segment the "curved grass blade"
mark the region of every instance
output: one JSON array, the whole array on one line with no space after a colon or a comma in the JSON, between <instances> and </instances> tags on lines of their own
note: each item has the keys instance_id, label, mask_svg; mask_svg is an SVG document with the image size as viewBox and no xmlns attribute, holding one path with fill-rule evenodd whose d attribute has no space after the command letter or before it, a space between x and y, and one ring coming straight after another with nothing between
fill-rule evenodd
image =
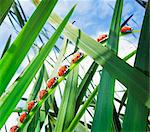
<instances>
[{"instance_id":1,"label":"curved grass blade","mask_svg":"<svg viewBox=\"0 0 150 132\"><path fill-rule=\"evenodd\" d=\"M51 50L54 46L56 42L64 28L69 19L72 14L74 10L75 7L75 5L67 15L64 20L60 25L56 31L54 33L50 39L47 43L40 51L36 58L32 61L28 67L24 72L20 78L14 83L7 93L2 98L1 96L0 103L0 115L4 115L5 116L0 116L0 120L1 120L0 124L0 128L2 127L6 120L9 116L17 104L27 88L38 70L43 63L45 59L48 55ZM14 99L13 104L12 101ZM14 97L16 97L15 100ZM21 87L21 92L20 90ZM6 112L7 110L7 114Z\"/></svg>"},{"instance_id":2,"label":"curved grass blade","mask_svg":"<svg viewBox=\"0 0 150 132\"><path fill-rule=\"evenodd\" d=\"M111 131L113 122L113 114L114 104L113 106L114 95L115 79L110 75L104 67L102 71L102 74L100 83L99 87L97 100L96 104L96 108L94 117L92 125L92 130L93 132L102 131ZM107 46L111 48L116 54L118 53L118 49L119 37L120 29L121 17L123 5L123 0L117 0L116 3L113 16L112 19L110 31L109 35L108 44Z\"/></svg>"},{"instance_id":3,"label":"curved grass blade","mask_svg":"<svg viewBox=\"0 0 150 132\"><path fill-rule=\"evenodd\" d=\"M0 95L3 93L6 87L14 74L23 60L29 50L32 45L32 44L40 31L45 23L48 17L52 11L54 7L57 2L57 0L50 1L48 0L43 0L39 5L31 17L21 31L11 46L7 51L3 57L0 61L0 70L1 68L0 75L0 87L1 85L0 91ZM42 16L42 20L41 18ZM12 53L13 51L13 55ZM11 69L10 67L11 65Z\"/></svg>"},{"instance_id":4,"label":"curved grass blade","mask_svg":"<svg viewBox=\"0 0 150 132\"><path fill-rule=\"evenodd\" d=\"M63 97L61 102L61 106L60 106L57 119L55 127L55 132L65 131L65 129L69 124L72 119L73 119L75 112L75 105L74 105L76 101L77 84L78 82L78 71L79 67L78 66L72 71L70 72L67 78L67 79L64 92Z\"/></svg>"},{"instance_id":5,"label":"curved grass blade","mask_svg":"<svg viewBox=\"0 0 150 132\"><path fill-rule=\"evenodd\" d=\"M77 112L79 108L82 103L83 98L85 95L89 85L91 82L90 82L95 73L97 68L98 68L98 64L95 62L94 61L90 67L82 80L82 82L80 84L78 88L77 98L76 107L76 112Z\"/></svg>"},{"instance_id":6,"label":"curved grass blade","mask_svg":"<svg viewBox=\"0 0 150 132\"><path fill-rule=\"evenodd\" d=\"M0 0L0 25L1 25L7 14L9 10L10 9L13 2L13 0Z\"/></svg>"},{"instance_id":7,"label":"curved grass blade","mask_svg":"<svg viewBox=\"0 0 150 132\"><path fill-rule=\"evenodd\" d=\"M78 41L78 47L80 48L93 58L96 62L104 67L113 77L119 81L129 89L130 89L131 92L133 96L134 96L148 107L150 108L150 96L148 93L147 86L149 82L149 80L147 76L146 76L135 68L134 68L130 66L118 57L110 50L107 48L102 46L97 42L81 31L70 23L66 26L64 33L65 36L70 40L75 43ZM58 25L62 20L57 14L53 12L49 18L49 22L55 27L59 26ZM137 84L137 82L142 82L139 84Z\"/></svg>"},{"instance_id":8,"label":"curved grass blade","mask_svg":"<svg viewBox=\"0 0 150 132\"><path fill-rule=\"evenodd\" d=\"M130 90L128 90L128 98L126 110L123 125L123 130L121 131L147 131L147 126L148 110L145 106L134 97L132 95L130 92ZM147 6L143 23L140 37L135 62L135 67L141 71L148 76L150 75L150 71L149 56L149 51L150 45L148 36L150 35L150 1L149 1ZM146 88L149 90L149 87Z\"/></svg>"},{"instance_id":9,"label":"curved grass blade","mask_svg":"<svg viewBox=\"0 0 150 132\"><path fill-rule=\"evenodd\" d=\"M5 53L8 49L10 45L11 39L11 35L10 35L7 41L4 49L2 53L1 58L2 58Z\"/></svg>"},{"instance_id":10,"label":"curved grass blade","mask_svg":"<svg viewBox=\"0 0 150 132\"><path fill-rule=\"evenodd\" d=\"M98 91L98 86L97 86L92 93L88 98L85 103L84 103L82 107L78 113L74 118L67 129L66 128L66 132L72 132L80 120L80 119L85 112L85 111L92 101L93 99L96 95Z\"/></svg>"}]
</instances>

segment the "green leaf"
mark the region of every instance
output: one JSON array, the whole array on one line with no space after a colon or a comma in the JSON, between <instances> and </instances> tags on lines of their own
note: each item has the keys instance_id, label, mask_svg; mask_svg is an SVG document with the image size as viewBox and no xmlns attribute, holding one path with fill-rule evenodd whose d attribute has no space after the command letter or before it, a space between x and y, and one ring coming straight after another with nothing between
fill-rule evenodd
<instances>
[{"instance_id":1,"label":"green leaf","mask_svg":"<svg viewBox=\"0 0 150 132\"><path fill-rule=\"evenodd\" d=\"M38 77L35 83L29 96L27 102L30 102L31 100L35 100L40 89L43 81L43 78L45 70L45 66L43 65L41 69Z\"/></svg>"},{"instance_id":2,"label":"green leaf","mask_svg":"<svg viewBox=\"0 0 150 132\"><path fill-rule=\"evenodd\" d=\"M7 111L7 115L8 117L8 113L10 112L11 114L11 108L15 106L19 100L30 83L38 70L43 63L45 59L53 47L57 40L60 36L60 35L68 21L74 10L75 6L74 6L67 15L64 19L63 21L58 28L54 33L50 39L44 47L42 48L37 56L28 67L20 78L14 85L12 88L11 93L10 93L8 98L7 98L7 106L13 96L13 94L18 93L18 92L21 86L22 90L22 91L19 92L18 97L9 108L9 111ZM27 120L21 125L21 129L26 128L34 116L34 115L39 108L46 99L45 97L43 100L39 101L39 102L33 110L36 110L33 112L31 111L28 116ZM0 114L4 112L5 109L6 111L5 104L6 104L5 100L0 107ZM55 90L51 88L49 92L51 93ZM3 105L3 107L1 107L2 105ZM2 124L1 122L0 125Z\"/></svg>"},{"instance_id":3,"label":"green leaf","mask_svg":"<svg viewBox=\"0 0 150 132\"><path fill-rule=\"evenodd\" d=\"M56 132L64 131L69 124L72 119L73 119L75 112L75 105L74 105L76 102L77 85L78 81L78 71L79 67L77 67L68 75L66 83L65 88L63 95L62 102L61 100L61 105L59 110L57 119L55 129Z\"/></svg>"},{"instance_id":4,"label":"green leaf","mask_svg":"<svg viewBox=\"0 0 150 132\"><path fill-rule=\"evenodd\" d=\"M43 78L45 70L44 64L41 69L38 77L35 83L29 96L27 102L32 101L30 100L35 100L41 87L43 80ZM40 113L38 110L35 115L35 116L32 121L29 125L28 130L30 131L34 131L37 125L39 119L38 119L40 115Z\"/></svg>"},{"instance_id":5,"label":"green leaf","mask_svg":"<svg viewBox=\"0 0 150 132\"><path fill-rule=\"evenodd\" d=\"M12 6L12 8L19 22L21 28L22 27L24 26L24 21L19 10L16 2L14 2Z\"/></svg>"},{"instance_id":6,"label":"green leaf","mask_svg":"<svg viewBox=\"0 0 150 132\"><path fill-rule=\"evenodd\" d=\"M0 95L3 93L6 88L6 87L16 71L20 65L33 43L37 36L40 31L45 23L48 17L52 11L54 7L57 2L57 0L50 1L48 0L43 0L37 8L31 17L21 31L11 46L7 51L3 57L0 61L0 70L1 68L0 75L0 87L1 85L0 91ZM10 67L11 64L11 69ZM13 51L13 55L12 53Z\"/></svg>"},{"instance_id":7,"label":"green leaf","mask_svg":"<svg viewBox=\"0 0 150 132\"><path fill-rule=\"evenodd\" d=\"M94 92L93 90L93 94L92 92L91 96L88 97L87 101L85 101L81 109L70 124L67 130L68 131L70 131L74 129L80 120L80 119L84 113L84 112L91 103L92 105L92 101L89 101L95 99L94 98L94 94L95 96L98 91L98 86L95 90ZM127 56L128 56L128 59L133 56L131 56L132 51L129 55L125 56L124 58L127 58ZM127 61L127 59L124 60ZM91 98L92 95L92 99Z\"/></svg>"},{"instance_id":8,"label":"green leaf","mask_svg":"<svg viewBox=\"0 0 150 132\"><path fill-rule=\"evenodd\" d=\"M93 62L89 69L88 68L87 72L81 82L78 88L78 92L76 106L76 112L77 112L79 108L82 103L82 101L85 95L87 90L92 78L93 77L95 73L97 68L98 68L98 64L95 62Z\"/></svg>"},{"instance_id":9,"label":"green leaf","mask_svg":"<svg viewBox=\"0 0 150 132\"><path fill-rule=\"evenodd\" d=\"M1 58L2 58L5 53L8 49L10 45L11 39L11 35L10 35L7 41L4 49L2 53Z\"/></svg>"},{"instance_id":10,"label":"green leaf","mask_svg":"<svg viewBox=\"0 0 150 132\"><path fill-rule=\"evenodd\" d=\"M113 111L114 107L113 102L114 98L114 94L115 80L108 72L104 67L102 71L102 74L99 87L97 100L96 104L96 108L94 117L92 126L92 130L93 132L102 131L111 131L112 127L113 119ZM121 17L123 5L123 0L117 0L116 3L113 16L112 19L109 36L108 43L108 47L110 47L117 55L118 51L119 35L120 31Z\"/></svg>"},{"instance_id":11,"label":"green leaf","mask_svg":"<svg viewBox=\"0 0 150 132\"><path fill-rule=\"evenodd\" d=\"M64 33L65 36L70 40L75 43L78 42L78 47L84 51L93 58L96 62L104 67L113 77L119 81L129 89L130 89L131 92L133 96L134 96L148 107L150 108L150 96L148 93L147 86L149 82L149 81L148 77L139 71L135 68L132 67L126 63L121 59L114 54L113 51L112 51L106 47L104 47L97 42L93 39L77 28L70 23L66 26ZM53 12L49 18L49 22L55 27L57 27L62 20L57 14ZM137 83L137 82L141 82L142 83Z\"/></svg>"},{"instance_id":12,"label":"green leaf","mask_svg":"<svg viewBox=\"0 0 150 132\"><path fill-rule=\"evenodd\" d=\"M0 25L1 25L8 12L10 9L13 2L13 0L0 0Z\"/></svg>"},{"instance_id":13,"label":"green leaf","mask_svg":"<svg viewBox=\"0 0 150 132\"><path fill-rule=\"evenodd\" d=\"M54 70L53 70L51 75L49 76L51 77L48 77L48 73L46 71L45 76L45 80L46 82L49 78L57 76L58 69L61 65L65 54L68 43L68 41L65 37L63 41L63 42L59 55L57 59L57 62L55 63ZM48 102L50 107L45 111L48 111L48 109L52 109L57 116L58 112L58 109L54 95L55 94L52 94L45 105L46 105ZM48 118L48 114L45 118L45 120L43 124L45 124Z\"/></svg>"},{"instance_id":14,"label":"green leaf","mask_svg":"<svg viewBox=\"0 0 150 132\"><path fill-rule=\"evenodd\" d=\"M98 91L98 86L97 86L92 93L88 98L81 108L79 112L78 113L74 118L65 132L69 132L73 131L76 126L80 120L80 119L85 112L85 111L92 101L96 95Z\"/></svg>"},{"instance_id":15,"label":"green leaf","mask_svg":"<svg viewBox=\"0 0 150 132\"><path fill-rule=\"evenodd\" d=\"M1 119L0 125L0 129L4 123L9 116L15 107L26 90L33 78L37 72L38 70L41 66L49 53L54 46L57 40L60 36L60 35L69 19L72 14L74 10L75 6L74 6L65 18L63 22L62 22L58 28L54 33L50 39L47 43L40 51L36 58L32 61L28 67L24 72L20 78L14 83L7 93L7 95L4 95L0 100L0 115L4 115L5 116L0 116L0 121ZM23 127L27 124L25 123L24 123ZM30 112L33 114L34 117L34 113ZM12 101L14 99L13 104ZM14 97L16 97L15 100ZM21 91L20 89L21 87ZM6 112L7 110L7 114ZM30 119L32 119L31 117Z\"/></svg>"},{"instance_id":16,"label":"green leaf","mask_svg":"<svg viewBox=\"0 0 150 132\"><path fill-rule=\"evenodd\" d=\"M57 85L52 86L54 87L49 90L48 91L48 92L38 103L31 111L28 115L26 119L22 125L19 127L22 129L28 125L29 122L30 124L30 122L33 118L36 112L48 98L51 94L53 94L58 84L62 82L69 73L82 61L86 56L86 55L82 57L84 58L82 58L77 62L76 63L71 65L67 73L63 76L59 78L56 84Z\"/></svg>"},{"instance_id":17,"label":"green leaf","mask_svg":"<svg viewBox=\"0 0 150 132\"><path fill-rule=\"evenodd\" d=\"M134 97L132 95L129 89L128 92L128 98L125 115L123 125L123 131L147 131L147 126L148 110L145 106ZM149 51L150 45L149 41L150 31L150 2L149 0L147 7L145 14L145 15L143 23L140 37L137 52L135 62L135 67L148 76L150 75L149 73L150 73L149 55ZM149 91L148 85L147 88ZM141 83L140 81L139 83Z\"/></svg>"}]
</instances>

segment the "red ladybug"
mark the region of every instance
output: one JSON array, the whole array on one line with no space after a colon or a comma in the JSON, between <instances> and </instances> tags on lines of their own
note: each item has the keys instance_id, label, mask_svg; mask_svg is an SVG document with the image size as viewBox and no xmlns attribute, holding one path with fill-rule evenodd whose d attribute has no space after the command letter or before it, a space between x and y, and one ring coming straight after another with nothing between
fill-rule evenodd
<instances>
[{"instance_id":1,"label":"red ladybug","mask_svg":"<svg viewBox=\"0 0 150 132\"><path fill-rule=\"evenodd\" d=\"M97 39L97 43L98 41L100 43L108 38L108 35L106 34L102 34L104 35L100 35Z\"/></svg>"},{"instance_id":2,"label":"red ladybug","mask_svg":"<svg viewBox=\"0 0 150 132\"><path fill-rule=\"evenodd\" d=\"M14 127L13 125L10 129L10 132L17 132L17 131L19 127L16 125Z\"/></svg>"},{"instance_id":3,"label":"red ladybug","mask_svg":"<svg viewBox=\"0 0 150 132\"><path fill-rule=\"evenodd\" d=\"M47 91L48 90L44 89L40 91L39 94L39 99L40 101L43 97L47 92Z\"/></svg>"},{"instance_id":4,"label":"red ladybug","mask_svg":"<svg viewBox=\"0 0 150 132\"><path fill-rule=\"evenodd\" d=\"M79 52L78 52L74 54L72 60L71 61L72 63L76 63L79 59L83 57L83 53Z\"/></svg>"},{"instance_id":5,"label":"red ladybug","mask_svg":"<svg viewBox=\"0 0 150 132\"><path fill-rule=\"evenodd\" d=\"M58 77L54 77L50 79L47 81L47 87L50 88L55 84L58 79Z\"/></svg>"},{"instance_id":6,"label":"red ladybug","mask_svg":"<svg viewBox=\"0 0 150 132\"><path fill-rule=\"evenodd\" d=\"M29 112L32 108L33 108L36 102L37 101L32 100L34 101L28 102L28 106L27 107Z\"/></svg>"},{"instance_id":7,"label":"red ladybug","mask_svg":"<svg viewBox=\"0 0 150 132\"><path fill-rule=\"evenodd\" d=\"M125 26L121 28L121 33L128 33L132 32L132 28L129 26Z\"/></svg>"},{"instance_id":8,"label":"red ladybug","mask_svg":"<svg viewBox=\"0 0 150 132\"><path fill-rule=\"evenodd\" d=\"M24 112L20 115L19 120L22 124L23 123L27 115L27 114L28 113Z\"/></svg>"},{"instance_id":9,"label":"red ladybug","mask_svg":"<svg viewBox=\"0 0 150 132\"><path fill-rule=\"evenodd\" d=\"M58 74L59 76L63 76L67 71L69 67L68 65L65 65L63 66L59 69Z\"/></svg>"}]
</instances>

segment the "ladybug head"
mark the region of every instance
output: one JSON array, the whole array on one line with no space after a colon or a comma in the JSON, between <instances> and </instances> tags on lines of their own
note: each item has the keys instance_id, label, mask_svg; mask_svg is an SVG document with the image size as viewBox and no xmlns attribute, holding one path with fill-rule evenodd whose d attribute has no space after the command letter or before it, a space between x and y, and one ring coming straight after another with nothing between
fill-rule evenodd
<instances>
[{"instance_id":1,"label":"ladybug head","mask_svg":"<svg viewBox=\"0 0 150 132\"><path fill-rule=\"evenodd\" d=\"M54 77L55 82L57 79L58 81L58 77Z\"/></svg>"},{"instance_id":2,"label":"ladybug head","mask_svg":"<svg viewBox=\"0 0 150 132\"><path fill-rule=\"evenodd\" d=\"M80 56L83 56L83 53L81 52L79 52Z\"/></svg>"},{"instance_id":3,"label":"ladybug head","mask_svg":"<svg viewBox=\"0 0 150 132\"><path fill-rule=\"evenodd\" d=\"M68 70L69 66L70 65L65 65L65 69L66 67Z\"/></svg>"}]
</instances>

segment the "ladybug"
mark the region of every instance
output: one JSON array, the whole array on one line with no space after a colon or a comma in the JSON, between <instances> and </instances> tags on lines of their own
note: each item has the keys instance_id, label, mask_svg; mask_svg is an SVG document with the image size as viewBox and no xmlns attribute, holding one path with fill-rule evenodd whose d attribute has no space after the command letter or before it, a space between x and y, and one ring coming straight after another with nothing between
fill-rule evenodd
<instances>
[{"instance_id":1,"label":"ladybug","mask_svg":"<svg viewBox=\"0 0 150 132\"><path fill-rule=\"evenodd\" d=\"M40 91L39 94L39 99L40 101L43 97L47 92L47 91L48 90L44 89Z\"/></svg>"},{"instance_id":2,"label":"ladybug","mask_svg":"<svg viewBox=\"0 0 150 132\"><path fill-rule=\"evenodd\" d=\"M20 115L19 120L22 124L23 123L27 115L27 114L28 113L24 112Z\"/></svg>"},{"instance_id":3,"label":"ladybug","mask_svg":"<svg viewBox=\"0 0 150 132\"><path fill-rule=\"evenodd\" d=\"M76 63L79 59L83 57L83 53L79 52L78 52L74 54L72 60L71 61L72 63Z\"/></svg>"},{"instance_id":4,"label":"ladybug","mask_svg":"<svg viewBox=\"0 0 150 132\"><path fill-rule=\"evenodd\" d=\"M97 39L97 43L98 41L100 43L108 38L108 35L106 34L102 34L104 35L100 35Z\"/></svg>"},{"instance_id":5,"label":"ladybug","mask_svg":"<svg viewBox=\"0 0 150 132\"><path fill-rule=\"evenodd\" d=\"M34 106L37 101L33 101L35 100L28 102L27 109L28 107L28 111L30 111Z\"/></svg>"},{"instance_id":6,"label":"ladybug","mask_svg":"<svg viewBox=\"0 0 150 132\"><path fill-rule=\"evenodd\" d=\"M16 125L14 127L13 125L10 129L10 132L17 132L17 131L19 127Z\"/></svg>"},{"instance_id":7,"label":"ladybug","mask_svg":"<svg viewBox=\"0 0 150 132\"><path fill-rule=\"evenodd\" d=\"M69 67L68 65L65 65L63 66L59 69L58 74L59 76L63 76L67 71Z\"/></svg>"},{"instance_id":8,"label":"ladybug","mask_svg":"<svg viewBox=\"0 0 150 132\"><path fill-rule=\"evenodd\" d=\"M128 33L132 32L132 28L129 26L125 26L121 28L121 33Z\"/></svg>"},{"instance_id":9,"label":"ladybug","mask_svg":"<svg viewBox=\"0 0 150 132\"><path fill-rule=\"evenodd\" d=\"M50 79L47 81L47 87L50 88L57 82L58 78L59 77L54 77Z\"/></svg>"}]
</instances>

